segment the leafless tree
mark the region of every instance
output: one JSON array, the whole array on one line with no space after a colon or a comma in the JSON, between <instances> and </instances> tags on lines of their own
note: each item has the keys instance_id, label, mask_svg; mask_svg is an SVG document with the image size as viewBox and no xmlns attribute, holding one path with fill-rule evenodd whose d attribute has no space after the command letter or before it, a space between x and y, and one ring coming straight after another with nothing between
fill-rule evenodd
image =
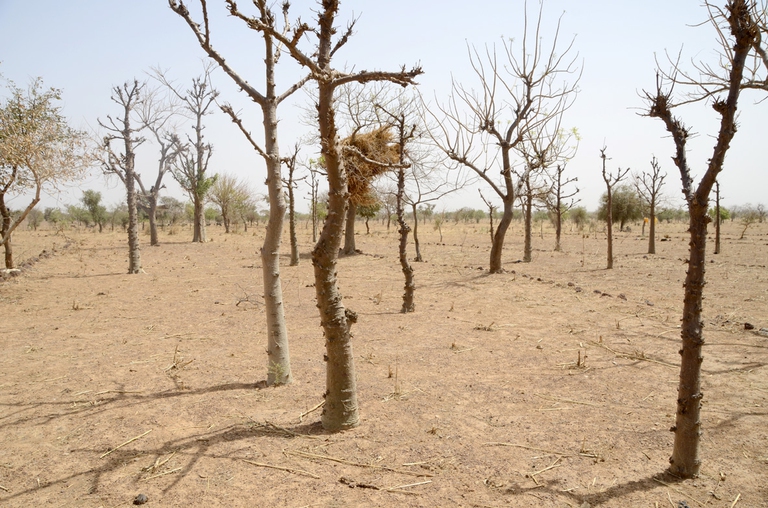
<instances>
[{"instance_id":1,"label":"leafless tree","mask_svg":"<svg viewBox=\"0 0 768 508\"><path fill-rule=\"evenodd\" d=\"M357 314L344 307L337 283L337 265L349 195L347 184L348 177L344 162L336 125L336 114L334 106L334 92L338 87L351 82L365 83L379 81L389 81L405 86L413 83L415 77L422 73L420 68L395 72L372 71L346 72L333 68L331 60L335 53L349 41L354 27L354 21L336 38L339 32L335 24L339 6L339 0L321 0L317 15L317 27L312 27L302 22L286 34L276 31L271 25L252 19L252 26L270 35L285 46L295 60L309 71L317 87L316 103L321 151L329 185L328 215L312 255L315 274L315 287L326 343L327 378L322 423L325 430L337 431L359 425L359 413L350 326L357 321ZM305 52L300 45L305 36L316 36L316 43Z\"/></svg>"},{"instance_id":2,"label":"leafless tree","mask_svg":"<svg viewBox=\"0 0 768 508\"><path fill-rule=\"evenodd\" d=\"M651 172L645 171L641 174L634 175L634 185L638 194L648 207L649 213L649 237L648 254L655 254L655 238L656 208L659 203L661 195L661 188L667 173L662 173L660 166L655 156L651 159Z\"/></svg>"},{"instance_id":3,"label":"leafless tree","mask_svg":"<svg viewBox=\"0 0 768 508\"><path fill-rule=\"evenodd\" d=\"M161 98L158 90L146 91L144 99L137 110L139 119L146 129L151 132L158 147L159 153L157 172L154 183L149 189L146 188L139 173L135 172L136 181L139 187L140 195L138 206L145 211L149 219L150 231L150 246L159 246L159 240L157 228L157 210L160 191L164 187L163 178L171 168L181 148L181 143L171 122L176 113L176 105L169 101L165 101Z\"/></svg>"},{"instance_id":4,"label":"leafless tree","mask_svg":"<svg viewBox=\"0 0 768 508\"><path fill-rule=\"evenodd\" d=\"M602 176L607 188L606 217L607 239L607 269L612 269L614 260L613 253L613 237L612 233L613 217L612 211L613 199L612 193L615 186L629 173L630 169L628 168L624 170L618 168L615 174L607 171L606 166L606 146L600 150L601 154L600 157L602 160Z\"/></svg>"},{"instance_id":5,"label":"leafless tree","mask_svg":"<svg viewBox=\"0 0 768 508\"><path fill-rule=\"evenodd\" d=\"M251 197L251 192L246 182L241 181L235 176L228 174L219 174L215 180L209 191L209 200L218 207L220 212L225 229L225 233L229 234L232 221L237 217L240 210L247 208L247 204Z\"/></svg>"},{"instance_id":6,"label":"leafless tree","mask_svg":"<svg viewBox=\"0 0 768 508\"><path fill-rule=\"evenodd\" d=\"M261 108L264 131L264 146L256 142L231 106L225 104L222 108L237 125L255 150L264 160L267 167L267 181L270 209L265 238L261 251L268 332L268 385L290 383L292 379L287 331L285 321L279 265L280 246L286 208L281 175L281 159L279 147L277 107L300 88L309 78L305 77L290 85L281 93L277 90L276 67L286 42L296 45L299 41L285 39L289 31L288 13L289 5L286 1L282 6L284 28L278 32L276 17L266 0L254 0L255 14L250 15L240 10L234 0L225 0L229 13L260 34L264 43L264 91L259 91L237 72L212 44L207 4L206 0L200 0L202 23L195 22L185 4L181 1L169 0L170 7L187 22L201 47L248 96Z\"/></svg>"},{"instance_id":7,"label":"leafless tree","mask_svg":"<svg viewBox=\"0 0 768 508\"><path fill-rule=\"evenodd\" d=\"M490 273L502 272L502 253L505 236L513 216L513 209L521 182L514 182L512 152L524 139L527 133L537 132L549 121L569 108L575 99L580 73L573 51L573 42L559 49L560 19L550 48L544 47L542 31L543 1L535 22L529 25L527 9L525 15L525 26L518 57L513 39L502 40L504 62L500 62L495 47L486 49L483 56L475 48L469 47L469 58L479 82L477 90L454 81L452 94L447 104L439 107L440 118L434 115L440 127L439 135L433 138L449 158L469 168L485 181L502 200L503 212L493 240L490 257ZM496 171L500 172L503 181L496 180Z\"/></svg>"},{"instance_id":8,"label":"leafless tree","mask_svg":"<svg viewBox=\"0 0 768 508\"><path fill-rule=\"evenodd\" d=\"M86 148L86 134L69 127L57 104L61 97L61 91L54 88L44 90L42 80L38 78L32 81L25 91L11 82L8 83L9 96L0 103L0 220L0 241L5 251L5 267L9 269L14 267L11 237L16 228L28 217L40 200L43 189L55 189L59 184L78 179L92 160ZM8 196L31 193L30 201L19 214L13 216L5 201Z\"/></svg>"},{"instance_id":9,"label":"leafless tree","mask_svg":"<svg viewBox=\"0 0 768 508\"><path fill-rule=\"evenodd\" d=\"M205 140L203 118L212 113L211 109L220 93L212 86L210 79L213 67L206 64L202 75L193 79L191 87L183 91L162 73L157 73L157 77L180 103L180 109L192 122L193 136L187 136L187 142L181 144L171 166L171 172L174 178L188 195L194 206L193 223L193 242L206 243L204 208L208 192L215 180L215 176L209 176L208 169L213 150L212 145Z\"/></svg>"},{"instance_id":10,"label":"leafless tree","mask_svg":"<svg viewBox=\"0 0 768 508\"><path fill-rule=\"evenodd\" d=\"M562 250L561 244L562 224L562 220L566 213L576 206L580 200L575 197L579 191L578 186L571 190L565 190L566 186L578 181L578 177L565 177L564 174L568 163L564 162L556 165L552 173L550 173L551 185L549 194L546 197L546 204L548 209L552 215L554 220L556 237L554 250L558 252Z\"/></svg>"},{"instance_id":11,"label":"leafless tree","mask_svg":"<svg viewBox=\"0 0 768 508\"><path fill-rule=\"evenodd\" d=\"M299 253L297 236L296 232L295 193L296 184L304 178L296 179L295 174L297 163L297 159L299 151L299 146L297 143L289 156L283 158L282 162L286 165L288 172L288 177L282 181L287 188L288 202L289 228L290 246L291 250L290 259L290 266L299 266Z\"/></svg>"},{"instance_id":12,"label":"leafless tree","mask_svg":"<svg viewBox=\"0 0 768 508\"><path fill-rule=\"evenodd\" d=\"M718 62L712 65L705 63L695 65L697 77L693 77L680 67L679 61L671 61L671 71L657 71L656 91L643 93L647 102L647 116L661 120L676 146L673 161L680 171L683 194L688 206L690 243L688 266L684 287L683 316L681 326L681 366L677 400L676 420L673 429L675 435L670 469L673 474L685 478L697 476L700 470L701 406L703 396L701 390L701 376L703 336L702 304L705 279L705 262L709 196L723 165L727 151L736 132L736 113L741 91L746 88L768 90L768 71L766 19L766 5L752 0L729 0L723 8L705 1L710 23L715 29L720 48ZM720 121L713 151L698 185L694 184L687 158L687 142L691 132L672 111L681 105L708 102L719 116ZM674 94L675 86L689 85L694 90L682 99L677 99Z\"/></svg>"},{"instance_id":13,"label":"leafless tree","mask_svg":"<svg viewBox=\"0 0 768 508\"><path fill-rule=\"evenodd\" d=\"M135 152L136 148L145 142L145 138L139 135L145 126L136 116L145 99L146 83L135 80L131 82L127 82L122 85L113 87L111 100L119 106L121 116L117 117L107 116L104 122L99 119L99 124L106 132L103 143L104 155L103 167L106 174L118 176L125 186L127 195L129 262L128 274L135 274L141 272L141 260L138 227L138 217L136 185ZM113 145L122 143L122 150Z\"/></svg>"}]
</instances>

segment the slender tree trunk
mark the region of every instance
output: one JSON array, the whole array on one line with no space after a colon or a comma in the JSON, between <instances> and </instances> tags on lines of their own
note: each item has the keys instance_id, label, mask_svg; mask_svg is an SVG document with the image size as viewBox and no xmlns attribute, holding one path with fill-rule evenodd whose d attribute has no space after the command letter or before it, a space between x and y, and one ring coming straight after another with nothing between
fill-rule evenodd
<instances>
[{"instance_id":1,"label":"slender tree trunk","mask_svg":"<svg viewBox=\"0 0 768 508\"><path fill-rule=\"evenodd\" d=\"M292 178L291 178L288 185L289 207L289 223L290 245L291 250L290 259L290 266L299 266L299 253L296 229L295 204L295 198Z\"/></svg>"},{"instance_id":2,"label":"slender tree trunk","mask_svg":"<svg viewBox=\"0 0 768 508\"><path fill-rule=\"evenodd\" d=\"M139 240L137 197L135 187L134 167L135 157L129 142L126 140L126 158L125 181L127 196L128 218L128 236L129 258L129 266L128 273L133 275L141 272L141 260Z\"/></svg>"},{"instance_id":3,"label":"slender tree trunk","mask_svg":"<svg viewBox=\"0 0 768 508\"><path fill-rule=\"evenodd\" d=\"M407 259L407 240L410 228L406 222L404 214L403 198L405 190L405 169L401 166L398 170L398 183L396 199L396 210L400 236L399 247L399 258L405 281L403 299L403 303L401 309L401 313L415 312L414 292L415 293L414 271ZM403 157L401 154L401 165L403 161Z\"/></svg>"},{"instance_id":4,"label":"slender tree trunk","mask_svg":"<svg viewBox=\"0 0 768 508\"><path fill-rule=\"evenodd\" d=\"M719 254L721 250L720 237L721 216L720 213L720 186L718 180L715 183L715 194L716 198L715 215L716 213L715 222L715 228L716 232L715 237L715 245L714 254Z\"/></svg>"},{"instance_id":5,"label":"slender tree trunk","mask_svg":"<svg viewBox=\"0 0 768 508\"><path fill-rule=\"evenodd\" d=\"M202 199L196 195L194 197L194 216L193 220L194 224L193 235L193 243L205 243L206 241L204 206Z\"/></svg>"},{"instance_id":6,"label":"slender tree trunk","mask_svg":"<svg viewBox=\"0 0 768 508\"><path fill-rule=\"evenodd\" d=\"M650 208L649 227L649 239L648 254L656 254L655 243L655 224L656 220L655 205L655 200L651 204Z\"/></svg>"},{"instance_id":7,"label":"slender tree trunk","mask_svg":"<svg viewBox=\"0 0 768 508\"><path fill-rule=\"evenodd\" d=\"M268 155L267 162L267 183L270 207L264 243L261 250L268 337L268 370L267 385L292 383L288 335L285 319L279 261L281 241L286 211L286 205L282 186L280 153L277 139L278 125L276 101L268 101L262 108L265 137L265 150ZM267 66L267 97L274 97L274 66ZM271 39L265 38L268 49L268 59L271 59Z\"/></svg>"},{"instance_id":8,"label":"slender tree trunk","mask_svg":"<svg viewBox=\"0 0 768 508\"><path fill-rule=\"evenodd\" d=\"M413 203L414 226L413 231L414 245L416 253L415 262L423 262L423 258L420 251L420 243L418 237L418 221L416 213L416 209L417 205Z\"/></svg>"},{"instance_id":9,"label":"slender tree trunk","mask_svg":"<svg viewBox=\"0 0 768 508\"><path fill-rule=\"evenodd\" d=\"M673 453L670 462L672 472L686 478L698 475L700 465L699 448L701 433L700 413L702 396L701 389L701 365L703 361L702 350L704 343L702 313L703 288L705 284L705 260L707 229L706 203L703 205L689 206L690 248L688 268L684 286L685 292L683 314L681 329L682 344L681 355L681 367L677 399L677 407Z\"/></svg>"},{"instance_id":10,"label":"slender tree trunk","mask_svg":"<svg viewBox=\"0 0 768 508\"><path fill-rule=\"evenodd\" d=\"M503 271L502 264L502 254L505 236L513 217L513 200L509 196L503 200L503 213L495 232L493 239L490 257L490 273L500 273Z\"/></svg>"},{"instance_id":11,"label":"slender tree trunk","mask_svg":"<svg viewBox=\"0 0 768 508\"><path fill-rule=\"evenodd\" d=\"M532 258L532 196L529 190L526 196L524 204L524 249L523 262L531 262Z\"/></svg>"},{"instance_id":12,"label":"slender tree trunk","mask_svg":"<svg viewBox=\"0 0 768 508\"><path fill-rule=\"evenodd\" d=\"M607 237L607 269L613 269L613 245L612 226L613 222L612 217L612 195L610 186L607 191L607 208L606 215Z\"/></svg>"},{"instance_id":13,"label":"slender tree trunk","mask_svg":"<svg viewBox=\"0 0 768 508\"><path fill-rule=\"evenodd\" d=\"M337 264L348 198L347 175L341 159L333 109L333 85L320 81L318 85L318 119L322 151L326 164L329 189L328 214L318 241L312 253L317 301L325 337L327 367L325 401L322 417L322 425L326 430L337 431L357 426L359 422L359 413L352 341L351 326L357 319L356 314L344 307L337 283ZM330 55L328 47L320 49L321 55ZM322 30L331 30L330 26Z\"/></svg>"},{"instance_id":14,"label":"slender tree trunk","mask_svg":"<svg viewBox=\"0 0 768 508\"><path fill-rule=\"evenodd\" d=\"M352 255L356 253L355 234L355 228L356 208L355 204L350 201L346 211L346 226L344 236L344 246L342 251L344 255Z\"/></svg>"},{"instance_id":15,"label":"slender tree trunk","mask_svg":"<svg viewBox=\"0 0 768 508\"><path fill-rule=\"evenodd\" d=\"M561 241L562 219L563 212L559 192L557 198L557 203L555 209L555 224L556 242L554 250L557 252L562 252Z\"/></svg>"},{"instance_id":16,"label":"slender tree trunk","mask_svg":"<svg viewBox=\"0 0 768 508\"><path fill-rule=\"evenodd\" d=\"M157 226L157 196L153 194L148 196L148 203L149 205L147 211L149 220L150 230L150 246L159 246L159 240Z\"/></svg>"},{"instance_id":17,"label":"slender tree trunk","mask_svg":"<svg viewBox=\"0 0 768 508\"><path fill-rule=\"evenodd\" d=\"M0 215L2 218L2 228L0 232L0 238L5 238L11 227L12 218L9 210L5 203L5 193L0 194ZM11 235L8 235L3 245L5 253L5 268L10 269L14 268Z\"/></svg>"}]
</instances>

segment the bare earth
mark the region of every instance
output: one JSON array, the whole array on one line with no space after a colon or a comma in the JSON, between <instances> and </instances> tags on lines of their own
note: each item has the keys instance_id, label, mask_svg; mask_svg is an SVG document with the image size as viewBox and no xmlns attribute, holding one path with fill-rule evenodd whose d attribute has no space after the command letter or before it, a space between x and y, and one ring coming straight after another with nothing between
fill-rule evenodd
<instances>
[{"instance_id":1,"label":"bare earth","mask_svg":"<svg viewBox=\"0 0 768 508\"><path fill-rule=\"evenodd\" d=\"M345 303L361 316L353 329L362 422L356 430L326 435L318 424L324 384L323 339L315 306L309 232L301 225L302 265L282 268L295 383L265 389L266 361L259 249L262 231L226 235L210 227L211 244L190 244L190 230L161 235L162 246L151 249L142 235L144 274L127 276L127 243L124 233L25 231L15 235L17 261L57 249L16 277L0 282L0 498L1 506L129 507L140 492L148 497L147 506L261 507L346 506L503 507L768 507L768 337L755 333L768 325L768 224L755 225L741 241L739 224L725 225L722 255L709 255L706 291L702 476L683 482L664 474L672 445L682 297L687 241L684 224L662 225L656 255L646 256L647 242L638 231L616 234L616 269L605 270L605 234L567 232L562 253L552 252L552 230L537 231L533 263L520 265L522 237L519 224L508 234L504 274L489 276L486 270L490 245L486 224L447 225L442 246L431 224L420 226L425 263L416 263L417 313L399 314L403 281L397 258L396 233L377 223L369 236L359 223L358 247L364 254L341 259L339 272Z\"/></svg>"}]
</instances>

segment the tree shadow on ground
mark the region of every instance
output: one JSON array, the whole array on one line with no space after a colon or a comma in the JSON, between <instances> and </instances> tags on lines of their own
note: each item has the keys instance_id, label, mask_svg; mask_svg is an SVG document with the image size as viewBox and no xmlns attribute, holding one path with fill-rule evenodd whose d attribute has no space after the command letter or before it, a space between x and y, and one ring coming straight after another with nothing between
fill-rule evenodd
<instances>
[{"instance_id":1,"label":"tree shadow on ground","mask_svg":"<svg viewBox=\"0 0 768 508\"><path fill-rule=\"evenodd\" d=\"M548 482L539 486L527 488L511 488L507 490L508 494L518 495L539 492L545 492L557 497L565 496L575 502L577 507L587 503L592 508L600 506L626 506L619 500L635 492L647 492L668 484L680 483L681 479L672 475L667 470L648 477L615 485L603 491L582 495L563 490L557 486L557 482Z\"/></svg>"},{"instance_id":2,"label":"tree shadow on ground","mask_svg":"<svg viewBox=\"0 0 768 508\"><path fill-rule=\"evenodd\" d=\"M79 478L89 478L90 485L89 494L97 494L105 475L125 468L127 464L140 457L148 457L147 466L141 468L134 478L134 484L155 476L174 474L174 479L162 492L168 492L184 479L187 475L202 458L222 459L236 461L246 460L248 457L231 454L219 454L212 451L217 445L261 437L288 440L303 439L323 439L319 436L326 433L318 424L304 424L291 427L281 427L268 422L262 423L251 420L246 423L234 424L213 432L194 433L183 437L169 440L154 448L145 448L140 450L125 448L115 449L107 454L92 448L71 449L70 454L83 454L83 461L72 461L76 465L96 456L106 461L97 467L84 469L44 483L32 488L22 490L3 497L3 501L8 501L46 489L67 486L73 481ZM171 456L184 458L184 465L172 470L160 471L156 470L157 464L163 464L160 460Z\"/></svg>"}]
</instances>

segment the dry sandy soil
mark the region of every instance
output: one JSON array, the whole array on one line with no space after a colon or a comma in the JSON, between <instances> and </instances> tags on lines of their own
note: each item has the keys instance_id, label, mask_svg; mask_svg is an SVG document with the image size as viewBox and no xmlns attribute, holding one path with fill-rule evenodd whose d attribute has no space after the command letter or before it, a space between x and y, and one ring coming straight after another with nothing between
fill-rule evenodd
<instances>
[{"instance_id":1,"label":"dry sandy soil","mask_svg":"<svg viewBox=\"0 0 768 508\"><path fill-rule=\"evenodd\" d=\"M377 224L369 236L359 224L358 246L364 254L341 259L339 272L345 303L360 315L354 338L361 416L360 427L338 434L324 434L318 423L324 383L323 341L315 304L308 232L301 227L302 264L282 269L295 383L266 389L265 331L258 252L262 231L226 235L212 227L210 244L190 244L190 231L161 236L161 247L142 247L144 274L128 276L126 239L123 233L24 231L15 236L18 260L56 250L0 285L0 502L1 506L129 507L139 493L148 496L147 506L261 507L346 506L503 507L768 507L768 339L756 332L768 325L768 223L755 226L739 241L739 224L726 224L722 254L710 257L706 292L702 474L697 480L678 481L664 473L672 446L682 293L687 243L684 224L662 225L656 255L644 255L648 244L637 232L616 234L616 269L605 270L605 235L567 233L562 254L552 252L552 232L536 237L533 263L515 263L522 253L520 225L508 235L504 275L487 274L489 240L485 224L448 225L442 245L430 224L421 228L424 263L416 263L417 311L408 315L399 314L403 282L397 259L395 232Z\"/></svg>"}]
</instances>

